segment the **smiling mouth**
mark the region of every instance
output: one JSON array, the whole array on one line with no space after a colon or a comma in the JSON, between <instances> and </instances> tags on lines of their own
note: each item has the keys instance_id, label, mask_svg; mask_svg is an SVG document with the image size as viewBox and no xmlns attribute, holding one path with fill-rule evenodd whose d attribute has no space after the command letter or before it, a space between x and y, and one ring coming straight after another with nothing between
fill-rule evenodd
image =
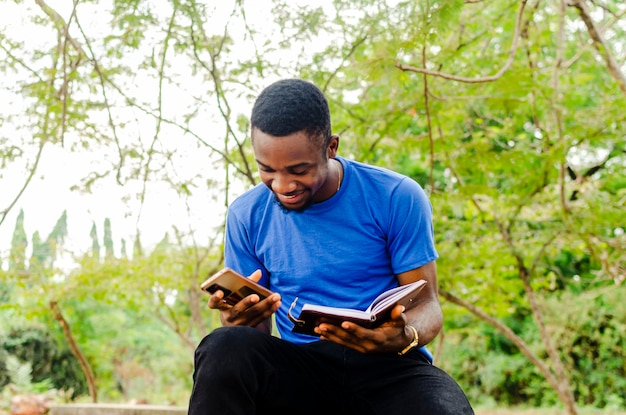
<instances>
[{"instance_id":1,"label":"smiling mouth","mask_svg":"<svg viewBox=\"0 0 626 415\"><path fill-rule=\"evenodd\" d=\"M298 192L294 192L287 194L276 194L277 199L283 204L286 205L292 205L300 203L303 200L305 192L303 191L296 191Z\"/></svg>"}]
</instances>

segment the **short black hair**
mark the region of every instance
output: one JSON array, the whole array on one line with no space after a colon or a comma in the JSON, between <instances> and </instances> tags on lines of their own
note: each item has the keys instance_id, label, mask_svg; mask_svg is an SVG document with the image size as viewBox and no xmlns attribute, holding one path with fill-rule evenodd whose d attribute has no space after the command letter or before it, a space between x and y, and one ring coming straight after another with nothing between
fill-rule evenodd
<instances>
[{"instance_id":1,"label":"short black hair","mask_svg":"<svg viewBox=\"0 0 626 415\"><path fill-rule=\"evenodd\" d=\"M252 110L251 119L251 129L256 128L266 134L278 137L286 136L303 130L311 139L322 138L324 149L331 138L331 127L329 105L322 91L311 82L299 79L284 79L271 84L263 90L256 100Z\"/></svg>"}]
</instances>

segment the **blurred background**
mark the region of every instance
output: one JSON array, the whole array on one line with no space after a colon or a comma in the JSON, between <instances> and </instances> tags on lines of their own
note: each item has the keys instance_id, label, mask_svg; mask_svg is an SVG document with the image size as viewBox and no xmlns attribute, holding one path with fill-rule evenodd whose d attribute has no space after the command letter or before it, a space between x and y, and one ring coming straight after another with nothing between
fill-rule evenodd
<instances>
[{"instance_id":1,"label":"blurred background","mask_svg":"<svg viewBox=\"0 0 626 415\"><path fill-rule=\"evenodd\" d=\"M445 328L430 346L438 365L457 378L477 408L555 408L569 415L589 411L626 412L626 307L623 300L626 263L626 5L620 0L422 0L230 1L58 0L0 1L0 412L16 395L41 394L55 401L140 402L185 406L190 393L193 350L202 337L219 324L198 287L207 275L221 268L224 219L229 202L259 181L250 145L248 117L254 98L265 86L280 78L299 77L315 82L328 96L341 156L393 169L412 177L424 187L433 203L442 302L445 314Z\"/></svg>"}]
</instances>

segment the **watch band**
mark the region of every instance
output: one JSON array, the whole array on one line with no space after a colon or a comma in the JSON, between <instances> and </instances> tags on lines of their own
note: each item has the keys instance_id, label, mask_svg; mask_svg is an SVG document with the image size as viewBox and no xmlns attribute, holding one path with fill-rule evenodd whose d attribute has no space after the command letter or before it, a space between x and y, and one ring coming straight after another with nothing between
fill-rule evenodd
<instances>
[{"instance_id":1,"label":"watch band","mask_svg":"<svg viewBox=\"0 0 626 415\"><path fill-rule=\"evenodd\" d=\"M413 326L409 325L406 326L413 332L414 337L410 344L405 347L402 351L398 352L398 355L401 356L405 354L412 349L417 346L418 346L419 342L419 336L417 331Z\"/></svg>"}]
</instances>

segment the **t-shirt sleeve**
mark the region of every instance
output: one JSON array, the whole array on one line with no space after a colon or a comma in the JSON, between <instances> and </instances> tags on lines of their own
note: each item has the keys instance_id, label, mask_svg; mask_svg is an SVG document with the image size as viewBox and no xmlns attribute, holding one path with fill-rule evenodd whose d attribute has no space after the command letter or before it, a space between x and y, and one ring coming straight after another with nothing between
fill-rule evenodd
<instances>
[{"instance_id":1,"label":"t-shirt sleeve","mask_svg":"<svg viewBox=\"0 0 626 415\"><path fill-rule=\"evenodd\" d=\"M396 274L412 270L435 260L438 256L434 242L434 232L432 218L432 206L422 187L416 182L409 178L404 178L394 190L390 199L389 231L387 245L393 269Z\"/></svg>"},{"instance_id":2,"label":"t-shirt sleeve","mask_svg":"<svg viewBox=\"0 0 626 415\"><path fill-rule=\"evenodd\" d=\"M259 283L264 286L269 287L269 277L268 272L256 256L254 252L254 243L250 231L250 227L245 224L231 208L228 212L227 217L224 251L225 261L225 266L233 269L243 275L248 276L258 269L262 269L263 275Z\"/></svg>"}]
</instances>

